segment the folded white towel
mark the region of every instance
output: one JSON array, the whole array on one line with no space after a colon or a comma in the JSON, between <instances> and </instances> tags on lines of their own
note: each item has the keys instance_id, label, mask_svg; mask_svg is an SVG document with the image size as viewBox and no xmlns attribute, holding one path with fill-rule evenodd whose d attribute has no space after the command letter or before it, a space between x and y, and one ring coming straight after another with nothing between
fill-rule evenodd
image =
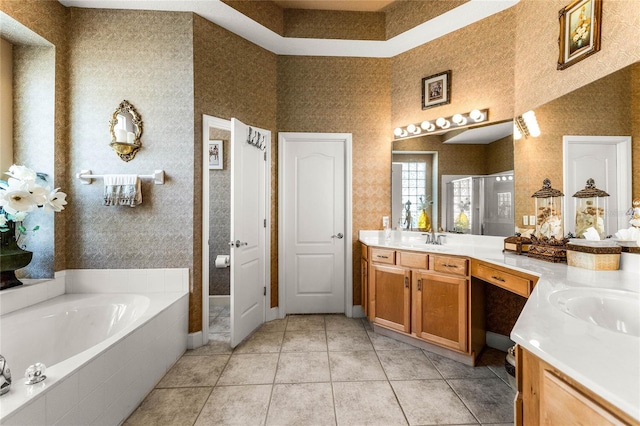
<instances>
[{"instance_id":1,"label":"folded white towel","mask_svg":"<svg viewBox=\"0 0 640 426\"><path fill-rule=\"evenodd\" d=\"M132 207L142 203L142 197L140 180L138 176L134 174L117 174L113 175L104 175L104 200L103 204L107 206L122 205L128 205Z\"/></svg>"}]
</instances>

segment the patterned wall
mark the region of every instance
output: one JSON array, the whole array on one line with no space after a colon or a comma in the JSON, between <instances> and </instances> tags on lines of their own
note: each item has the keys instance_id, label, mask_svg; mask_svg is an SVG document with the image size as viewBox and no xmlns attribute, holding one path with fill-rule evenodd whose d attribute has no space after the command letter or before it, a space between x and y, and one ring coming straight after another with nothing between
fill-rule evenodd
<instances>
[{"instance_id":1,"label":"patterned wall","mask_svg":"<svg viewBox=\"0 0 640 426\"><path fill-rule=\"evenodd\" d=\"M271 1L257 0L221 0L226 4L264 26L274 32L280 35L284 35L284 25L283 10Z\"/></svg>"},{"instance_id":2,"label":"patterned wall","mask_svg":"<svg viewBox=\"0 0 640 426\"><path fill-rule=\"evenodd\" d=\"M230 197L231 173L229 160L230 156L230 131L210 128L209 133L209 140L223 140L223 170L209 170L209 212L210 217L209 240L209 295L230 295L230 268L219 269L215 268L215 260L217 255L230 255L230 248L228 244L230 240Z\"/></svg>"},{"instance_id":3,"label":"patterned wall","mask_svg":"<svg viewBox=\"0 0 640 426\"><path fill-rule=\"evenodd\" d=\"M434 18L467 2L469 0L449 0L445 1L437 0L403 0L396 1L385 8L386 22L386 38L389 39L414 27Z\"/></svg>"},{"instance_id":4,"label":"patterned wall","mask_svg":"<svg viewBox=\"0 0 640 426\"><path fill-rule=\"evenodd\" d=\"M514 141L511 135L487 145L486 156L486 174L494 174L515 169L514 168Z\"/></svg>"},{"instance_id":5,"label":"patterned wall","mask_svg":"<svg viewBox=\"0 0 640 426\"><path fill-rule=\"evenodd\" d=\"M564 135L632 135L632 127L631 92L630 88L632 69L640 69L640 63L619 71L574 91L535 109L536 116L541 130L541 137L524 139L515 142L516 196L516 219L526 214L534 214L535 204L530 195L542 187L543 180L548 177L554 188L563 190L563 143L562 139ZM640 178L640 165L635 160L633 171L633 179L636 183ZM632 144L638 146L637 139ZM573 194L564 194L567 198Z\"/></svg>"},{"instance_id":6,"label":"patterned wall","mask_svg":"<svg viewBox=\"0 0 640 426\"><path fill-rule=\"evenodd\" d=\"M491 121L500 121L513 118L513 98L514 44L515 30L513 24L514 17L512 9L509 9L392 58L391 77L392 106L391 113L391 125L395 127L451 115L460 112L464 113L476 108L490 108L489 117ZM421 84L422 78L447 70L452 70L451 104L421 110L422 100Z\"/></svg>"},{"instance_id":7,"label":"patterned wall","mask_svg":"<svg viewBox=\"0 0 640 426\"><path fill-rule=\"evenodd\" d=\"M360 245L357 241L359 229L381 229L381 216L390 214L390 169L391 151L389 117L391 97L389 59L308 57L279 56L278 61L278 132L344 132L353 134L352 144L353 263L354 305L360 304Z\"/></svg>"},{"instance_id":8,"label":"patterned wall","mask_svg":"<svg viewBox=\"0 0 640 426\"><path fill-rule=\"evenodd\" d=\"M357 40L385 40L385 14L381 12L361 12L294 9L284 9L284 37L311 38L340 39Z\"/></svg>"}]
</instances>

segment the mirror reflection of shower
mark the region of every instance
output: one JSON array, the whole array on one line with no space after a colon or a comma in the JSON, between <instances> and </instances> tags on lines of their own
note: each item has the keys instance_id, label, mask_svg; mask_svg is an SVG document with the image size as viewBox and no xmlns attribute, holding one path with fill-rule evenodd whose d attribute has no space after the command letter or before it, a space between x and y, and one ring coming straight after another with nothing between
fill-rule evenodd
<instances>
[{"instance_id":1,"label":"mirror reflection of shower","mask_svg":"<svg viewBox=\"0 0 640 426\"><path fill-rule=\"evenodd\" d=\"M450 178L446 184L445 204L446 208L445 218L446 230L450 232L479 235L508 236L513 235L515 230L514 209L514 180L512 171L485 176L471 176Z\"/></svg>"}]
</instances>

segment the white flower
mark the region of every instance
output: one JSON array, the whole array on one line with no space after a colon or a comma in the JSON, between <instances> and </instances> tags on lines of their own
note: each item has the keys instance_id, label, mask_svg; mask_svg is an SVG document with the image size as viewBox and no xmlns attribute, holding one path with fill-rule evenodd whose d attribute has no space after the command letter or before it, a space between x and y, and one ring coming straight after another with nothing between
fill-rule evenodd
<instances>
[{"instance_id":1,"label":"white flower","mask_svg":"<svg viewBox=\"0 0 640 426\"><path fill-rule=\"evenodd\" d=\"M12 215L15 222L19 222L23 221L26 217L28 213L27 212L19 211Z\"/></svg>"},{"instance_id":2,"label":"white flower","mask_svg":"<svg viewBox=\"0 0 640 426\"><path fill-rule=\"evenodd\" d=\"M9 168L8 175L14 178L24 181L31 181L35 182L36 178L36 172L24 166L14 165Z\"/></svg>"},{"instance_id":3,"label":"white flower","mask_svg":"<svg viewBox=\"0 0 640 426\"><path fill-rule=\"evenodd\" d=\"M46 201L42 204L44 209L46 213L53 212L59 212L65 208L63 206L67 204L66 197L67 194L63 192L58 192L59 188L56 188L47 195Z\"/></svg>"},{"instance_id":4,"label":"white flower","mask_svg":"<svg viewBox=\"0 0 640 426\"><path fill-rule=\"evenodd\" d=\"M7 185L0 190L0 206L8 213L13 215L19 211L30 212L38 205L34 201L31 193L27 188L26 184L15 179L10 179Z\"/></svg>"}]
</instances>

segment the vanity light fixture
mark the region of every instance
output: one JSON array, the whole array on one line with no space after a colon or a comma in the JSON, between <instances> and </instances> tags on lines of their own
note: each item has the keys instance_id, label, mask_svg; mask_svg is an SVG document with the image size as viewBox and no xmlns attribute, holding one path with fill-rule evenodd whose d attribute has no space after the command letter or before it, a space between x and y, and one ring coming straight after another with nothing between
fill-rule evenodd
<instances>
[{"instance_id":1,"label":"vanity light fixture","mask_svg":"<svg viewBox=\"0 0 640 426\"><path fill-rule=\"evenodd\" d=\"M517 140L521 139L523 137L528 138L529 136L534 137L540 136L541 132L534 112L531 110L521 115L516 117L514 121L514 139Z\"/></svg>"},{"instance_id":2,"label":"vanity light fixture","mask_svg":"<svg viewBox=\"0 0 640 426\"><path fill-rule=\"evenodd\" d=\"M425 120L418 125L413 123L403 127L398 127L394 129L394 133L395 139L399 139L413 137L423 134L427 134L431 133L440 132L444 130L462 128L478 123L484 122L488 120L488 109L479 110L475 109L470 112L462 114L460 113L447 117L438 117L435 121Z\"/></svg>"}]
</instances>

